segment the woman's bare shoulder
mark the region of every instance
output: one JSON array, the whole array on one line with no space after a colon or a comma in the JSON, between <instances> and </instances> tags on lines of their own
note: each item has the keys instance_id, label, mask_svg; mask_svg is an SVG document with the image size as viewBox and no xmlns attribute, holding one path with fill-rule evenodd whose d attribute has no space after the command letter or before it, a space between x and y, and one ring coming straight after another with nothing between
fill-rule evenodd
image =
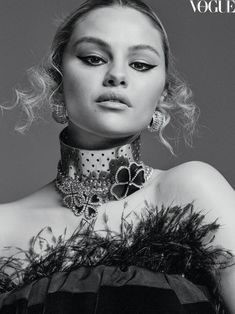
<instances>
[{"instance_id":1,"label":"woman's bare shoulder","mask_svg":"<svg viewBox=\"0 0 235 314\"><path fill-rule=\"evenodd\" d=\"M212 191L215 191L219 188L223 188L232 192L235 191L220 171L211 165L205 162L199 161L190 161L185 163L184 163L173 168L168 171L169 180L175 180L176 178L179 183L186 186L191 187L194 189L198 187L198 191L206 187L211 187Z\"/></svg>"},{"instance_id":2,"label":"woman's bare shoulder","mask_svg":"<svg viewBox=\"0 0 235 314\"><path fill-rule=\"evenodd\" d=\"M209 164L205 162L199 161L190 161L178 165L162 172L160 178L158 181L158 189L163 201L167 204L192 202L194 200L200 195L205 186L209 186L213 183L220 181L226 181L224 177L219 173L219 171Z\"/></svg>"},{"instance_id":3,"label":"woman's bare shoulder","mask_svg":"<svg viewBox=\"0 0 235 314\"><path fill-rule=\"evenodd\" d=\"M0 212L3 211L12 211L28 209L38 208L50 206L54 206L57 200L56 195L57 197L57 194L55 190L53 181L52 181L34 192L22 198L15 201L3 204L0 204Z\"/></svg>"},{"instance_id":4,"label":"woman's bare shoulder","mask_svg":"<svg viewBox=\"0 0 235 314\"><path fill-rule=\"evenodd\" d=\"M166 180L169 184L171 181L174 185L176 179L177 179L177 183L192 183L203 177L204 179L209 180L211 179L210 175L213 174L221 175L218 170L209 164L205 162L195 160L193 161L189 161L178 165L167 170L163 173L162 179Z\"/></svg>"},{"instance_id":5,"label":"woman's bare shoulder","mask_svg":"<svg viewBox=\"0 0 235 314\"><path fill-rule=\"evenodd\" d=\"M52 215L51 211L47 211L48 208L55 209L58 205L57 198L57 194L54 189L52 183L49 183L37 191L23 198L16 201L3 204L0 204L0 250L5 246L17 245L21 245L22 239L28 239L42 228L46 226Z\"/></svg>"}]
</instances>

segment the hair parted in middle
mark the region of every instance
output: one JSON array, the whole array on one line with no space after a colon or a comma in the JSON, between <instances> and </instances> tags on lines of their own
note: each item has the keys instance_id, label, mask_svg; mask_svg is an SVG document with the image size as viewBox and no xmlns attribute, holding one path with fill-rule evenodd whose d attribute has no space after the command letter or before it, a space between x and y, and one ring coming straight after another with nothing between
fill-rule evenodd
<instances>
[{"instance_id":1,"label":"hair parted in middle","mask_svg":"<svg viewBox=\"0 0 235 314\"><path fill-rule=\"evenodd\" d=\"M64 19L58 28L54 37L51 48L49 53L42 63L38 66L33 67L28 70L28 74L33 88L30 92L21 91L16 89L16 104L21 104L23 109L27 116L27 122L23 125L15 127L19 132L24 133L36 118L38 110L42 108L46 102L53 111L53 107L64 105L63 86L62 60L65 49L70 39L77 22L83 18L92 11L99 8L117 6L132 8L140 12L149 18L155 28L160 32L165 59L166 79L164 91L164 100L158 105L158 109L164 114L165 118L163 123L158 133L158 139L174 154L172 146L163 135L163 131L173 117L180 127L185 141L190 147L192 144L192 136L196 128L196 122L199 116L199 109L192 101L192 91L180 77L175 68L173 57L170 50L167 34L160 20L156 14L150 7L140 0L87 0L77 9ZM176 129L179 134L180 129Z\"/></svg>"}]
</instances>

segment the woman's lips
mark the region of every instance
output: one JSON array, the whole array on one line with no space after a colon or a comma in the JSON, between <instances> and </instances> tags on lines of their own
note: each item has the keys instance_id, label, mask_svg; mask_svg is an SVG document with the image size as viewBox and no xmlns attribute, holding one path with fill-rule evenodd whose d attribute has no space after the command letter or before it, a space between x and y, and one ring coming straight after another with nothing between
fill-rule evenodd
<instances>
[{"instance_id":1,"label":"woman's lips","mask_svg":"<svg viewBox=\"0 0 235 314\"><path fill-rule=\"evenodd\" d=\"M126 104L119 102L115 100L108 100L106 101L101 101L97 102L99 106L107 109L118 110L125 110L129 107Z\"/></svg>"},{"instance_id":2,"label":"woman's lips","mask_svg":"<svg viewBox=\"0 0 235 314\"><path fill-rule=\"evenodd\" d=\"M98 103L111 103L110 107L111 106L118 105L116 106L124 105L128 107L131 107L131 104L128 98L121 94L116 93L112 92L108 92L110 93L105 93L99 96L96 101Z\"/></svg>"}]
</instances>

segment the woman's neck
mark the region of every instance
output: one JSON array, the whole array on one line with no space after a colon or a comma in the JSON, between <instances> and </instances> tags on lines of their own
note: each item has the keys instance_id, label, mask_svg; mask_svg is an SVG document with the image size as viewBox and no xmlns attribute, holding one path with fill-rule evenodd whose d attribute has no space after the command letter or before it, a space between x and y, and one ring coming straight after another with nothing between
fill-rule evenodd
<instances>
[{"instance_id":1,"label":"woman's neck","mask_svg":"<svg viewBox=\"0 0 235 314\"><path fill-rule=\"evenodd\" d=\"M67 128L66 127L67 141L66 139L67 144L73 147L76 147L81 149L92 150L110 149L111 148L125 145L134 141L134 139L139 137L140 134L136 134L128 136L123 137L111 138L97 135L79 128L71 122L69 122L69 124Z\"/></svg>"},{"instance_id":2,"label":"woman's neck","mask_svg":"<svg viewBox=\"0 0 235 314\"><path fill-rule=\"evenodd\" d=\"M123 199L142 188L144 184L150 177L152 173L152 168L145 165L140 159L140 136L124 145L103 149L84 149L70 144L70 137L66 128L60 133L61 155L61 159L58 165L58 171L55 183L58 191L61 195L63 204L72 210L76 216L84 215L86 219L91 219L97 216L98 207L102 204L110 201Z\"/></svg>"},{"instance_id":3,"label":"woman's neck","mask_svg":"<svg viewBox=\"0 0 235 314\"><path fill-rule=\"evenodd\" d=\"M61 154L61 163L62 172L66 175L73 177L75 173L80 176L89 176L93 172L99 173L105 171L109 173L110 171L110 161L115 161L123 158L127 160L127 162L140 162L140 137L138 137L124 145L119 145L111 148L101 149L86 149L71 145L70 136L66 127L60 134Z\"/></svg>"}]
</instances>

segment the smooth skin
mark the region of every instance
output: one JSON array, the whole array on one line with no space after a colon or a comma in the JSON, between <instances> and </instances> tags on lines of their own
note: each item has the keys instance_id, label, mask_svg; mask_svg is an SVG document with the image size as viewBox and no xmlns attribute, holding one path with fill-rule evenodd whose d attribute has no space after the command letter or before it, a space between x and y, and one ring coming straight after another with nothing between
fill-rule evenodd
<instances>
[{"instance_id":1,"label":"smooth skin","mask_svg":"<svg viewBox=\"0 0 235 314\"><path fill-rule=\"evenodd\" d=\"M147 17L134 9L117 7L107 7L90 12L84 19L77 24L65 51L63 58L63 84L64 96L69 118L69 131L71 144L88 149L102 149L125 144L147 127L153 113L161 100L164 90L166 76L164 55L159 31L151 24ZM233 189L222 175L213 167L205 163L197 161L191 161L165 171L155 169L153 175L143 188L124 200L110 202L101 206L94 230L101 230L104 226L102 217L105 212L108 217L108 226L113 230L119 233L121 217L124 208L129 220L138 223L135 213L140 216L146 200L156 206L183 205L193 201L196 210L205 210L207 214L205 220L209 223L218 218L221 226L215 237L214 244L230 250L235 255L235 194ZM74 216L72 212L61 205L59 196L51 182L40 190L29 196L18 201L0 206L0 248L11 245L27 248L29 239L45 226L51 226L56 236L62 234L66 226L69 236L78 225L81 218ZM222 294L230 312L235 314L235 267L231 267L221 272L222 283ZM110 91L121 94L129 99L130 105L124 108L102 107L96 100L102 94ZM7 251L1 250L0 255L7 255Z\"/></svg>"},{"instance_id":2,"label":"smooth skin","mask_svg":"<svg viewBox=\"0 0 235 314\"><path fill-rule=\"evenodd\" d=\"M149 20L136 10L128 8L113 7L98 9L92 12L83 20L77 24L65 51L63 59L63 84L65 100L70 121L69 126L70 134L74 144L86 148L106 148L124 144L134 135L141 132L149 124L154 110L157 106L164 89L165 81L165 62L160 33L154 28ZM108 92L114 92L128 98L131 105L123 110L108 109L101 106L95 100L101 95Z\"/></svg>"}]
</instances>

